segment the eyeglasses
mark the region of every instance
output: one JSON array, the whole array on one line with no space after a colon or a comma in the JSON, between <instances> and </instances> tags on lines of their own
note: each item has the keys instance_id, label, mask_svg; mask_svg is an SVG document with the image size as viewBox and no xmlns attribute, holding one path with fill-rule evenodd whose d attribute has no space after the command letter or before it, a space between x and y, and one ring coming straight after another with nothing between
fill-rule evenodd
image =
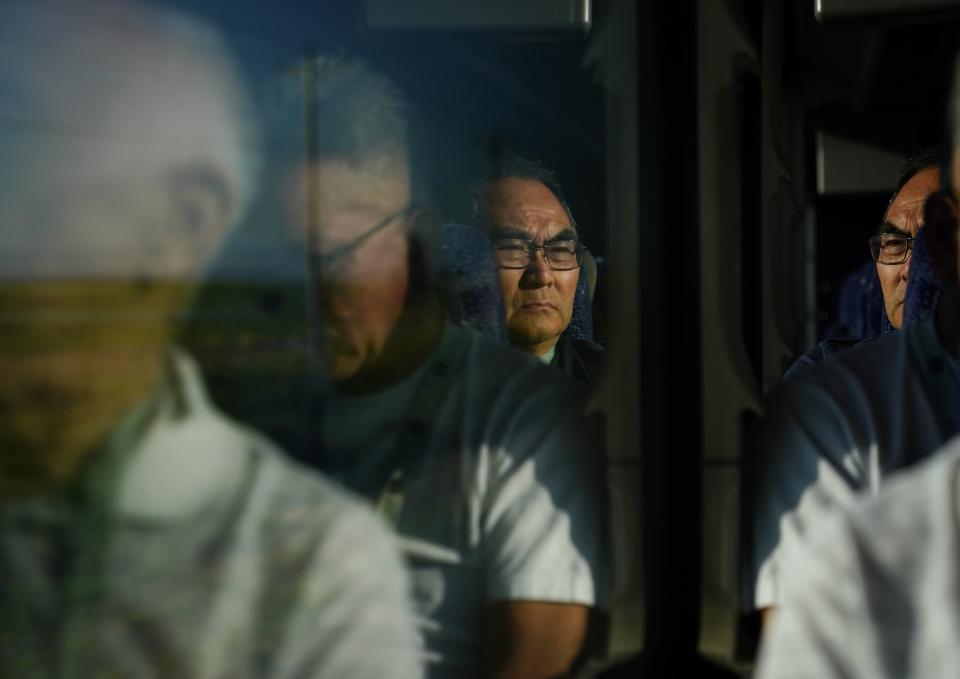
<instances>
[{"instance_id":1,"label":"eyeglasses","mask_svg":"<svg viewBox=\"0 0 960 679\"><path fill-rule=\"evenodd\" d=\"M358 236L351 240L338 246L327 252L319 255L313 255L312 259L315 266L321 270L329 267L337 261L341 261L358 249L362 244L397 220L408 215L416 208L411 204L385 217L382 221L374 225Z\"/></svg>"},{"instance_id":2,"label":"eyeglasses","mask_svg":"<svg viewBox=\"0 0 960 679\"><path fill-rule=\"evenodd\" d=\"M872 258L878 263L886 265L895 265L905 262L913 246L914 238L900 234L892 233L882 233L874 236L867 240Z\"/></svg>"},{"instance_id":3,"label":"eyeglasses","mask_svg":"<svg viewBox=\"0 0 960 679\"><path fill-rule=\"evenodd\" d=\"M496 240L494 244L495 256L499 267L509 269L526 269L537 251L542 252L550 269L558 271L571 270L580 267L583 259L583 254L586 248L577 240L561 240L551 241L539 246L530 241L523 239L508 238Z\"/></svg>"}]
</instances>

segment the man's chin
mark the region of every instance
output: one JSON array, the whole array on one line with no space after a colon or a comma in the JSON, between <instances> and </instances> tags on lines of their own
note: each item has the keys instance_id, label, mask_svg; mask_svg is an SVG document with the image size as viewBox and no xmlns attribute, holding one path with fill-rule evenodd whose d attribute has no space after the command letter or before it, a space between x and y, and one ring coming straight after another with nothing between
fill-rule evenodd
<instances>
[{"instance_id":1,"label":"man's chin","mask_svg":"<svg viewBox=\"0 0 960 679\"><path fill-rule=\"evenodd\" d=\"M508 326L508 332L510 343L516 346L533 346L542 344L553 341L561 334L563 329L558 325L531 324L527 323L510 323Z\"/></svg>"},{"instance_id":2,"label":"man's chin","mask_svg":"<svg viewBox=\"0 0 960 679\"><path fill-rule=\"evenodd\" d=\"M887 313L888 319L893 327L898 330L902 327L904 307L902 303L896 306L893 311Z\"/></svg>"},{"instance_id":3,"label":"man's chin","mask_svg":"<svg viewBox=\"0 0 960 679\"><path fill-rule=\"evenodd\" d=\"M329 378L335 383L348 381L359 373L363 367L364 363L363 357L357 352L344 351L335 353L328 357L327 366Z\"/></svg>"}]
</instances>

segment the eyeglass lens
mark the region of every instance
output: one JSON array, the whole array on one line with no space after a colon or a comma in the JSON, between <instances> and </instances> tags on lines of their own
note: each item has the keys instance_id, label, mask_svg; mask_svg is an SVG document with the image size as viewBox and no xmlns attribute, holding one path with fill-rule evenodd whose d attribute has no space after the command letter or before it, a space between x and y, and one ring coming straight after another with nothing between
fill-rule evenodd
<instances>
[{"instance_id":1,"label":"eyeglass lens","mask_svg":"<svg viewBox=\"0 0 960 679\"><path fill-rule=\"evenodd\" d=\"M499 266L507 268L526 268L529 264L535 250L542 250L551 268L558 270L565 270L577 268L580 264L582 256L582 249L576 241L556 241L547 243L542 246L536 246L522 239L503 239L495 243L495 253Z\"/></svg>"},{"instance_id":2,"label":"eyeglass lens","mask_svg":"<svg viewBox=\"0 0 960 679\"><path fill-rule=\"evenodd\" d=\"M897 234L882 234L872 237L869 242L871 253L874 260L882 264L898 264L903 262L912 246L912 238Z\"/></svg>"}]
</instances>

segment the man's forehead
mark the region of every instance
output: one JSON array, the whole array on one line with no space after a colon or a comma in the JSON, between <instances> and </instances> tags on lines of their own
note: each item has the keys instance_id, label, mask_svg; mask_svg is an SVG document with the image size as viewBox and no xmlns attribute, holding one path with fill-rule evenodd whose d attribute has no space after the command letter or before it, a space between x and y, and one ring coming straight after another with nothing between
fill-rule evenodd
<instances>
[{"instance_id":1,"label":"man's forehead","mask_svg":"<svg viewBox=\"0 0 960 679\"><path fill-rule=\"evenodd\" d=\"M366 162L356 163L339 159L322 160L295 168L293 176L297 189L304 192L312 191L330 205L373 206L393 203L397 197L410 198L410 171L405 163L378 158Z\"/></svg>"},{"instance_id":2,"label":"man's forehead","mask_svg":"<svg viewBox=\"0 0 960 679\"><path fill-rule=\"evenodd\" d=\"M360 237L384 219L409 205L411 195L409 171L405 164L375 161L360 164L338 159L298 166L285 179L282 191L287 202L288 216L295 223L289 224L298 238L312 241L323 252L334 250Z\"/></svg>"},{"instance_id":3,"label":"man's forehead","mask_svg":"<svg viewBox=\"0 0 960 679\"><path fill-rule=\"evenodd\" d=\"M924 206L930 195L938 189L939 183L939 170L935 166L921 170L904 185L891 204L886 217L885 221L902 229L911 231L917 229L922 224Z\"/></svg>"},{"instance_id":4,"label":"man's forehead","mask_svg":"<svg viewBox=\"0 0 960 679\"><path fill-rule=\"evenodd\" d=\"M509 228L523 231L530 235L542 235L552 237L560 232L573 229L569 215L556 196L541 181L522 178L504 178L489 184L485 193L486 208L492 229Z\"/></svg>"},{"instance_id":5,"label":"man's forehead","mask_svg":"<svg viewBox=\"0 0 960 679\"><path fill-rule=\"evenodd\" d=\"M379 162L358 164L340 160L327 160L295 168L287 178L283 191L288 200L305 207L313 204L323 218L334 218L345 215L375 215L384 210L393 211L410 203L411 191L409 169L403 164L385 165Z\"/></svg>"}]
</instances>

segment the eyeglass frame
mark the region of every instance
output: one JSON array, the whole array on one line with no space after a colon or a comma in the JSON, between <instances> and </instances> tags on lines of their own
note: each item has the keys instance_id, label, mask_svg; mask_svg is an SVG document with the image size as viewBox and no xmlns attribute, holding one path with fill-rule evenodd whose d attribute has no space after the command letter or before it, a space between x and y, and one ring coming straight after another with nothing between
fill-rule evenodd
<instances>
[{"instance_id":1,"label":"eyeglass frame","mask_svg":"<svg viewBox=\"0 0 960 679\"><path fill-rule=\"evenodd\" d=\"M909 236L898 233L879 233L873 235L867 240L868 248L872 258L876 263L884 265L889 265L893 266L903 264L912 253L913 245L916 239L912 236ZM901 260L894 262L884 262L880 261L879 256L880 252L879 247L879 241L884 235L895 236L905 239L907 243L906 249ZM878 250L876 255L874 254L873 243L878 242Z\"/></svg>"},{"instance_id":2,"label":"eyeglass frame","mask_svg":"<svg viewBox=\"0 0 960 679\"><path fill-rule=\"evenodd\" d=\"M515 237L503 237L492 241L495 259L496 256L497 243L507 241L516 241L525 243L527 247L527 262L521 266L510 266L504 265L497 261L498 268L510 270L524 270L529 268L535 257L535 252L541 252L549 268L553 271L570 271L578 269L582 266L583 260L587 247L578 239L561 238L548 241L538 246L532 240ZM569 268L556 268L547 254L547 248L554 243L574 243L577 265Z\"/></svg>"}]
</instances>

